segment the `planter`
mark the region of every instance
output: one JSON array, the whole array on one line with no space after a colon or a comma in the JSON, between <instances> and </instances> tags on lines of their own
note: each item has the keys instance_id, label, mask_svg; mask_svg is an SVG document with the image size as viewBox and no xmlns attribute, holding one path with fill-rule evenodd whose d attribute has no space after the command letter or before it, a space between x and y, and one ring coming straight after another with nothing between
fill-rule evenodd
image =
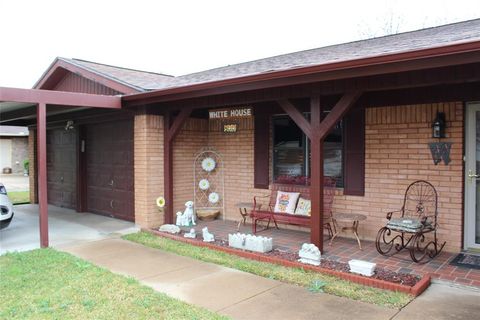
<instances>
[{"instance_id":1,"label":"planter","mask_svg":"<svg viewBox=\"0 0 480 320\"><path fill-rule=\"evenodd\" d=\"M219 215L220 214L220 210L216 209L199 209L197 210L196 211L196 215L199 220L206 221L210 221L216 219Z\"/></svg>"},{"instance_id":2,"label":"planter","mask_svg":"<svg viewBox=\"0 0 480 320\"><path fill-rule=\"evenodd\" d=\"M360 274L369 277L373 275L376 265L376 263L373 263L361 260L357 260L353 259L348 262L349 264L350 270L351 272Z\"/></svg>"},{"instance_id":3,"label":"planter","mask_svg":"<svg viewBox=\"0 0 480 320\"><path fill-rule=\"evenodd\" d=\"M249 235L238 233L234 234L228 234L228 240L229 246L237 249L246 250L263 253L271 251L273 246L273 242L272 238L270 238L259 236Z\"/></svg>"}]
</instances>

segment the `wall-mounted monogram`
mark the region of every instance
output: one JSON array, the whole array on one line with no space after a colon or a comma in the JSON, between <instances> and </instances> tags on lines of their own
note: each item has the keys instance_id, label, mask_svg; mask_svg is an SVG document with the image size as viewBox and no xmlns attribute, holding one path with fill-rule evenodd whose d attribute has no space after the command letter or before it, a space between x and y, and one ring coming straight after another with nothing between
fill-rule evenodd
<instances>
[{"instance_id":1,"label":"wall-mounted monogram","mask_svg":"<svg viewBox=\"0 0 480 320\"><path fill-rule=\"evenodd\" d=\"M451 144L453 143L447 142L432 142L434 143L429 143L429 146L433 160L435 165L439 164L442 160L444 161L445 165L447 165L451 162L450 156Z\"/></svg>"}]
</instances>

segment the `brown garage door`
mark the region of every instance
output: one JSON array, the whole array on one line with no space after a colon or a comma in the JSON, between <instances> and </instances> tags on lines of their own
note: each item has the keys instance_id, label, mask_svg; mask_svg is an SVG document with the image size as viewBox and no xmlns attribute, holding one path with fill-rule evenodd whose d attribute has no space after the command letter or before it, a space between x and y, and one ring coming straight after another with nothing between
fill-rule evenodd
<instances>
[{"instance_id":1,"label":"brown garage door","mask_svg":"<svg viewBox=\"0 0 480 320\"><path fill-rule=\"evenodd\" d=\"M63 129L53 129L47 131L47 169L48 203L54 205L74 209L76 206L76 170L77 166L76 161L76 134L75 130L66 131Z\"/></svg>"},{"instance_id":2,"label":"brown garage door","mask_svg":"<svg viewBox=\"0 0 480 320\"><path fill-rule=\"evenodd\" d=\"M89 125L86 128L86 147L87 193L87 211L131 221L134 221L133 165L133 121L129 120Z\"/></svg>"}]
</instances>

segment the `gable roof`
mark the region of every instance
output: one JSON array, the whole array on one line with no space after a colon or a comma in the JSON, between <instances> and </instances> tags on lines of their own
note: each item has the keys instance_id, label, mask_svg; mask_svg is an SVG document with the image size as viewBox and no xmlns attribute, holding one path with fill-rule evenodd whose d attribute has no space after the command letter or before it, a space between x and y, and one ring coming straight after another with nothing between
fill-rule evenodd
<instances>
[{"instance_id":1,"label":"gable roof","mask_svg":"<svg viewBox=\"0 0 480 320\"><path fill-rule=\"evenodd\" d=\"M125 94L131 94L152 91L159 91L193 86L261 75L266 75L316 66L326 66L365 59L391 56L399 54L444 47L466 43L480 42L480 18L446 25L369 39L334 45L261 59L217 68L176 77L168 75L119 67L77 59L57 58L56 61L75 67L110 81L111 87L115 85L123 86L123 90L115 89ZM34 88L45 78L47 71Z\"/></svg>"},{"instance_id":2,"label":"gable roof","mask_svg":"<svg viewBox=\"0 0 480 320\"><path fill-rule=\"evenodd\" d=\"M480 41L480 19L473 20L392 35L324 47L276 56L219 68L177 77L162 88L214 81L269 72L281 71L295 68L312 66L379 56L457 44L463 42Z\"/></svg>"},{"instance_id":3,"label":"gable roof","mask_svg":"<svg viewBox=\"0 0 480 320\"><path fill-rule=\"evenodd\" d=\"M174 78L173 76L159 73L138 70L114 66L78 59L58 58L64 61L99 74L104 76L110 79L133 87L141 91L145 91L154 89L164 87Z\"/></svg>"}]
</instances>

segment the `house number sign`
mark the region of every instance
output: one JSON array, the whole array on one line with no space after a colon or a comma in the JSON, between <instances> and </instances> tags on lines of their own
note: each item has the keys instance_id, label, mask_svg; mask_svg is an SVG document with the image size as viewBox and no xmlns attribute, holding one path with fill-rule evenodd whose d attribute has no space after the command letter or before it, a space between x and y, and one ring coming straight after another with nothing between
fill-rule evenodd
<instances>
[{"instance_id":1,"label":"house number sign","mask_svg":"<svg viewBox=\"0 0 480 320\"><path fill-rule=\"evenodd\" d=\"M247 118L252 116L252 108L250 107L240 107L236 108L222 109L209 110L209 119L222 119L243 118Z\"/></svg>"}]
</instances>

